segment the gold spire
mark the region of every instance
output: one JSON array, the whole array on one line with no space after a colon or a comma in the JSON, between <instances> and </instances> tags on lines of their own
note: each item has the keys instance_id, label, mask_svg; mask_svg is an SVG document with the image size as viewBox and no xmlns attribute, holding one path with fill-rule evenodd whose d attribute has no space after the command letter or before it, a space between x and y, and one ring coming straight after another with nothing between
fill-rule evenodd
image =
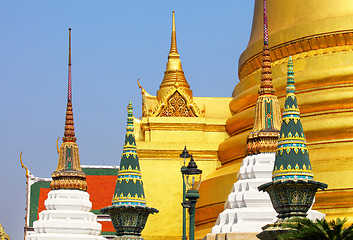
<instances>
[{"instance_id":1,"label":"gold spire","mask_svg":"<svg viewBox=\"0 0 353 240\"><path fill-rule=\"evenodd\" d=\"M171 44L170 52L169 56L173 53L177 54L179 58L179 56L177 50L176 37L175 20L175 11L173 11L172 29Z\"/></svg>"},{"instance_id":2,"label":"gold spire","mask_svg":"<svg viewBox=\"0 0 353 240\"><path fill-rule=\"evenodd\" d=\"M86 191L87 189L86 177L81 168L79 156L79 151L78 147L76 143L76 139L74 129L73 110L72 106L71 81L71 29L69 29L69 62L68 67L69 71L68 75L68 94L65 127L64 136L62 139L62 143L59 152L59 159L57 169L53 172L52 176L53 180L50 185L51 189L74 189Z\"/></svg>"},{"instance_id":3,"label":"gold spire","mask_svg":"<svg viewBox=\"0 0 353 240\"><path fill-rule=\"evenodd\" d=\"M281 116L279 103L274 90L273 86L271 68L270 53L268 43L267 15L266 0L264 0L264 7L263 11L264 17L264 29L263 36L264 40L262 64L262 72L259 92L259 96L256 102L255 109L255 113L254 126L247 139L247 154L254 154L268 152L276 152L281 122Z\"/></svg>"},{"instance_id":4,"label":"gold spire","mask_svg":"<svg viewBox=\"0 0 353 240\"><path fill-rule=\"evenodd\" d=\"M172 30L170 51L168 56L168 60L163 80L160 86L160 88L157 92L157 100L161 100L166 93L168 92L171 87L176 86L181 88L190 96L188 97L192 97L192 92L189 85L186 80L182 67L180 59L180 55L178 54L177 47L176 38L175 17L175 13L173 10Z\"/></svg>"}]
</instances>

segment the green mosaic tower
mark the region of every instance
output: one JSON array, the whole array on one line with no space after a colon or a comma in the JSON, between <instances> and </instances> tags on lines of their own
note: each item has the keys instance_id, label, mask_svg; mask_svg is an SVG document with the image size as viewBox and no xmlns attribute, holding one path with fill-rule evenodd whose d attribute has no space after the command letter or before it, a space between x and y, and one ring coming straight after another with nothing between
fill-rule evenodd
<instances>
[{"instance_id":1,"label":"green mosaic tower","mask_svg":"<svg viewBox=\"0 0 353 240\"><path fill-rule=\"evenodd\" d=\"M143 184L137 151L134 133L133 118L133 108L130 100L128 107L128 115L126 131L125 141L123 149L117 181L112 203L114 205L131 205L146 206L146 202L144 193Z\"/></svg>"},{"instance_id":2,"label":"green mosaic tower","mask_svg":"<svg viewBox=\"0 0 353 240\"><path fill-rule=\"evenodd\" d=\"M147 207L144 192L142 179L134 133L134 125L133 108L130 100L127 110L128 110L128 115L125 141L118 174L115 191L113 196L112 205L99 210L103 213L108 213L110 216L117 235L114 239L117 240L143 240L141 233L144 228L148 218L149 214L158 213L158 209Z\"/></svg>"},{"instance_id":3,"label":"green mosaic tower","mask_svg":"<svg viewBox=\"0 0 353 240\"><path fill-rule=\"evenodd\" d=\"M281 226L286 222L293 217L306 217L308 211L312 205L316 193L319 188L323 190L327 188L327 184L322 183L314 180L314 176L309 157L309 153L306 145L306 141L301 123L300 114L295 93L293 66L292 58L289 56L287 76L287 92L283 114L282 123L274 167L272 175L272 181L257 187L261 191L266 191L270 196L272 204L278 215L278 221L273 224L269 224L263 227L263 231L256 236L262 240L277 240L278 236L289 230Z\"/></svg>"},{"instance_id":4,"label":"green mosaic tower","mask_svg":"<svg viewBox=\"0 0 353 240\"><path fill-rule=\"evenodd\" d=\"M285 104L283 111L282 123L276 156L274 168L272 176L273 181L289 179L300 179L313 180L313 171L310 162L308 150L306 145L306 141L301 123L300 114L295 93L293 66L293 63L291 57L289 57L287 75L287 82Z\"/></svg>"}]
</instances>

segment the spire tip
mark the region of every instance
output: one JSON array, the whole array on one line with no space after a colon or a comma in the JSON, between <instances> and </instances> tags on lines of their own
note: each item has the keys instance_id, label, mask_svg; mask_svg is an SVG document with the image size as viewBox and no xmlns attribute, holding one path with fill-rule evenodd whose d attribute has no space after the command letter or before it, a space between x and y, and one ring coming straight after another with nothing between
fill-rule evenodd
<instances>
[{"instance_id":1,"label":"spire tip","mask_svg":"<svg viewBox=\"0 0 353 240\"><path fill-rule=\"evenodd\" d=\"M68 72L68 101L70 101L71 103L72 97L72 92L71 75L71 28L69 28L69 55Z\"/></svg>"}]
</instances>

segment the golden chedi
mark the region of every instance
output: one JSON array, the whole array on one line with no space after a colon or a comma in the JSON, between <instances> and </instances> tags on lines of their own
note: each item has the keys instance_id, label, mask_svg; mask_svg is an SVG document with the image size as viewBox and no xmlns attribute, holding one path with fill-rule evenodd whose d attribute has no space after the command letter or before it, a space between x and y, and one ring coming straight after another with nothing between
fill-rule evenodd
<instances>
[{"instance_id":1,"label":"golden chedi","mask_svg":"<svg viewBox=\"0 0 353 240\"><path fill-rule=\"evenodd\" d=\"M270 45L269 44L272 67L273 84L280 102L283 106L285 94L286 70L286 60L290 54L295 64L297 96L301 103L302 123L305 130L312 164L317 180L327 183L329 187L327 191L317 193L314 208L326 214L328 219L347 216L351 224L353 220L353 204L351 200L353 196L353 184L349 176L353 175L353 157L351 153L353 149L353 130L352 126L353 116L353 52L353 2L348 0L332 1L328 0L294 1L271 0L267 2L268 14ZM262 35L263 29L262 18L263 0L255 0L255 6L252 30L248 46L239 59L239 81L233 92L233 98L229 105L232 115L227 121L226 128L230 137L219 145L218 156L222 166L204 180L201 185L200 190L201 199L198 203L197 222L198 236L202 237L208 232L216 220L219 212L223 211L223 204L236 177L241 161L246 154L247 143L246 139L253 127L256 101L261 77L262 49L263 44ZM221 190L214 186L223 186Z\"/></svg>"}]
</instances>

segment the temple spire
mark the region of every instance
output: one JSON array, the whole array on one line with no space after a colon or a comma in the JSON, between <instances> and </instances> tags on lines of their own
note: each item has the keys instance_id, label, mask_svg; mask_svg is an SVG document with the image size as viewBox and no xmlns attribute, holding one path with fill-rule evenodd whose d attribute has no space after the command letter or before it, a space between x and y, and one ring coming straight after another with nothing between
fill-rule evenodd
<instances>
[{"instance_id":1,"label":"temple spire","mask_svg":"<svg viewBox=\"0 0 353 240\"><path fill-rule=\"evenodd\" d=\"M192 92L189 85L186 80L180 59L180 55L178 54L177 47L176 36L175 17L175 13L173 10L172 17L172 27L171 42L170 51L168 56L168 60L163 80L160 86L160 88L157 92L157 99L160 100L167 94L171 87L179 87L191 97L192 97Z\"/></svg>"},{"instance_id":2,"label":"temple spire","mask_svg":"<svg viewBox=\"0 0 353 240\"><path fill-rule=\"evenodd\" d=\"M278 141L278 146L274 168L273 173L273 181L291 179L300 179L313 180L313 173L306 144L306 140L304 134L301 122L300 113L297 102L295 91L293 67L293 63L291 57L289 57L287 72L287 82L285 104L283 112L283 118L280 133L280 137Z\"/></svg>"},{"instance_id":3,"label":"temple spire","mask_svg":"<svg viewBox=\"0 0 353 240\"><path fill-rule=\"evenodd\" d=\"M122 157L121 158L117 181L112 203L114 205L129 205L146 206L146 203L143 185L139 161L134 133L134 125L133 109L131 99L127 108L128 113L125 140Z\"/></svg>"},{"instance_id":4,"label":"temple spire","mask_svg":"<svg viewBox=\"0 0 353 240\"><path fill-rule=\"evenodd\" d=\"M261 82L259 92L260 95L267 94L275 94L275 91L273 87L272 77L271 64L270 56L269 43L268 31L267 14L267 5L266 0L264 0L264 4L263 23L264 26L263 35L264 44L263 49L263 56Z\"/></svg>"},{"instance_id":5,"label":"temple spire","mask_svg":"<svg viewBox=\"0 0 353 240\"><path fill-rule=\"evenodd\" d=\"M262 67L260 87L258 92L259 96L256 102L255 109L255 113L254 126L247 139L247 154L254 154L268 152L275 152L277 148L277 141L279 134L281 116L280 113L280 108L277 97L275 95L275 91L273 87L272 78L270 54L268 43L269 43L268 35L267 14L267 7L266 0L264 0L263 18L264 30L263 35L264 39Z\"/></svg>"},{"instance_id":6,"label":"temple spire","mask_svg":"<svg viewBox=\"0 0 353 240\"><path fill-rule=\"evenodd\" d=\"M267 0L264 0L264 6L263 17L264 17L263 21L263 25L264 29L263 34L264 45L268 45L268 30L267 13Z\"/></svg>"},{"instance_id":7,"label":"temple spire","mask_svg":"<svg viewBox=\"0 0 353 240\"><path fill-rule=\"evenodd\" d=\"M74 129L73 113L72 102L72 90L71 71L71 28L69 28L69 52L68 71L68 94L67 105L66 114L65 129L63 141L66 142L76 142L75 134Z\"/></svg>"},{"instance_id":8,"label":"temple spire","mask_svg":"<svg viewBox=\"0 0 353 240\"><path fill-rule=\"evenodd\" d=\"M72 102L72 92L71 75L71 28L69 28L69 54L68 71L68 101Z\"/></svg>"},{"instance_id":9,"label":"temple spire","mask_svg":"<svg viewBox=\"0 0 353 240\"><path fill-rule=\"evenodd\" d=\"M51 183L51 189L76 189L86 191L87 189L86 177L81 168L79 156L79 150L76 141L73 116L72 99L71 76L71 28L69 28L69 53L68 76L68 95L66 112L65 125L64 137L62 139L62 143L59 152L59 159L57 169L53 172L52 176L53 180Z\"/></svg>"},{"instance_id":10,"label":"temple spire","mask_svg":"<svg viewBox=\"0 0 353 240\"><path fill-rule=\"evenodd\" d=\"M286 95L281 128L272 176L272 181L259 186L257 190L265 191L269 194L273 206L278 214L276 223L267 225L263 227L263 231L256 236L261 240L274 239L278 239L278 236L288 231L287 223L295 224L295 218L301 217L306 217L308 211L312 205L316 193L318 189L325 190L328 185L314 180L314 174L311 165L305 138L301 122L299 109L295 92L293 68L293 63L290 56L288 63L287 74L287 82Z\"/></svg>"},{"instance_id":11,"label":"temple spire","mask_svg":"<svg viewBox=\"0 0 353 240\"><path fill-rule=\"evenodd\" d=\"M172 31L171 42L170 54L169 55L173 54L171 53L178 54L177 48L176 37L175 20L175 11L173 11L172 27Z\"/></svg>"}]
</instances>

